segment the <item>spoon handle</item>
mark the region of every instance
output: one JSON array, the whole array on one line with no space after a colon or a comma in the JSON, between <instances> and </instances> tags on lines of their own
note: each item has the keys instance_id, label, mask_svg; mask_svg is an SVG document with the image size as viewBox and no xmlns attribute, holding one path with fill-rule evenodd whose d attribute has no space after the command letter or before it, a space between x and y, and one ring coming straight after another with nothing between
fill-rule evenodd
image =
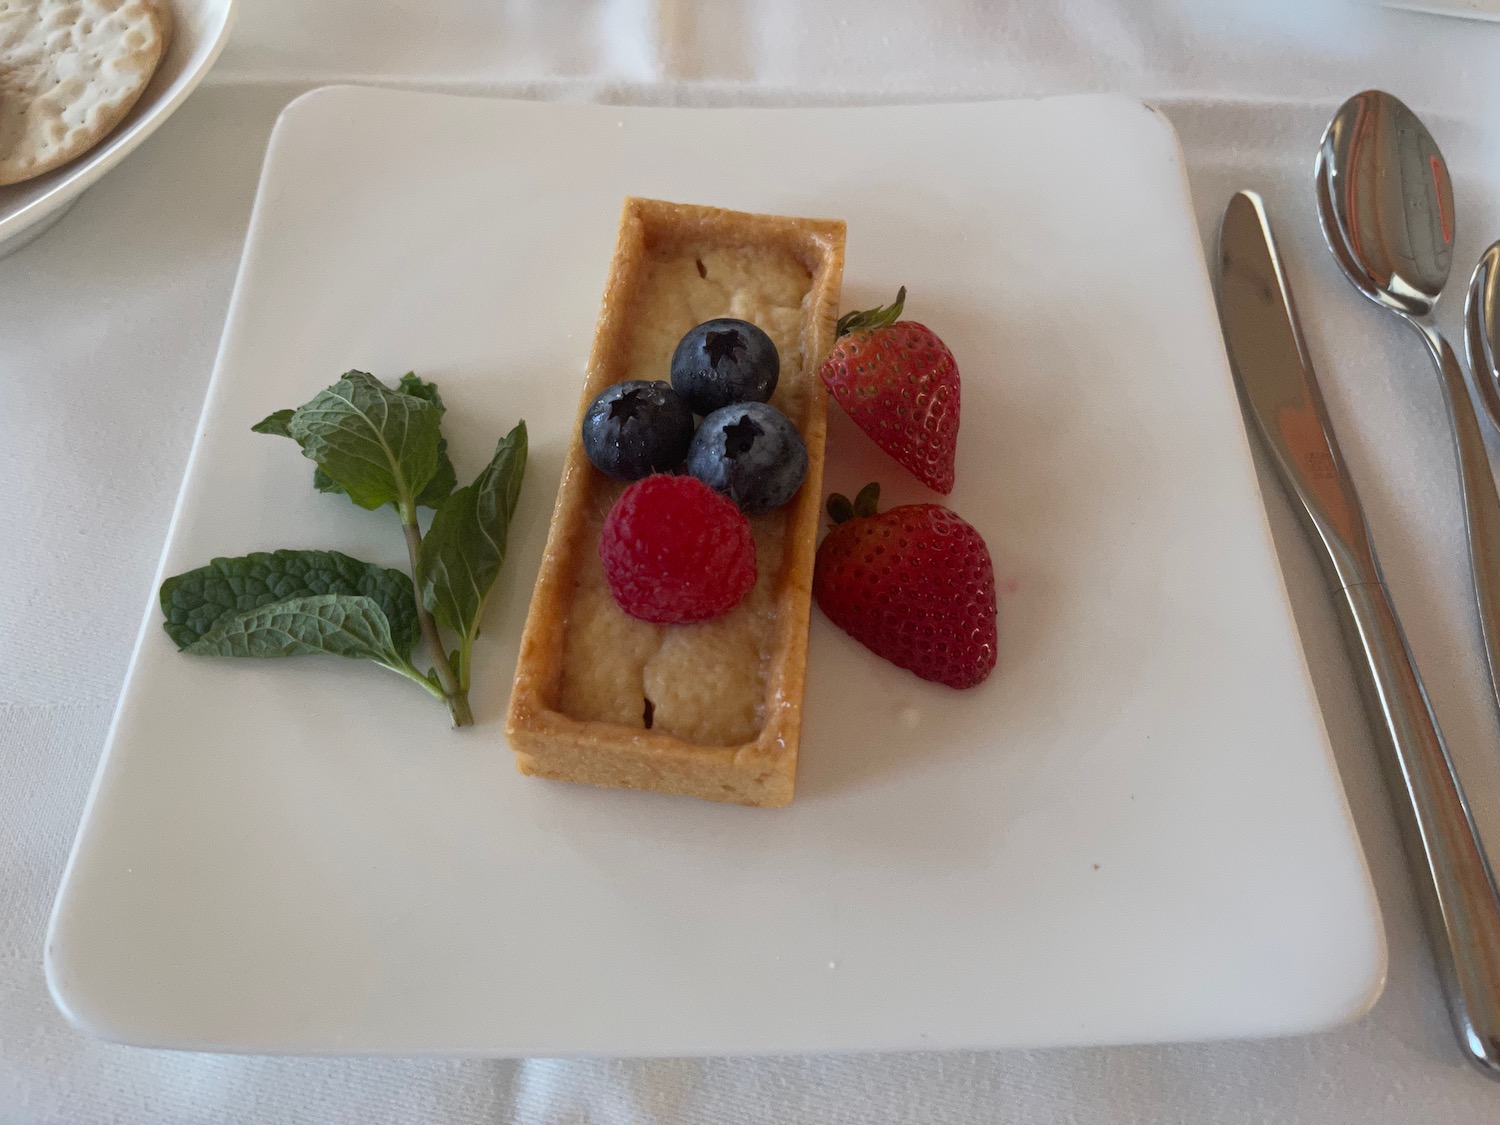
<instances>
[{"instance_id":1,"label":"spoon handle","mask_svg":"<svg viewBox=\"0 0 1500 1125\"><path fill-rule=\"evenodd\" d=\"M1372 713L1382 716L1387 753L1381 756L1392 793L1406 792L1409 801L1393 801L1412 865L1426 870L1430 878L1412 880L1431 935L1434 954L1455 1028L1467 1057L1491 1077L1500 1078L1500 896L1452 762L1382 581L1344 587L1339 605L1350 640L1364 655L1362 681Z\"/></svg>"},{"instance_id":2,"label":"spoon handle","mask_svg":"<svg viewBox=\"0 0 1500 1125\"><path fill-rule=\"evenodd\" d=\"M1416 321L1440 374L1451 423L1459 472L1474 589L1485 654L1493 692L1500 707L1500 500L1479 423L1465 378L1453 349L1439 332L1426 323Z\"/></svg>"},{"instance_id":3,"label":"spoon handle","mask_svg":"<svg viewBox=\"0 0 1500 1125\"><path fill-rule=\"evenodd\" d=\"M1376 647L1400 655L1403 669L1386 670L1393 683L1411 677L1395 693L1408 713L1419 705L1427 720L1398 733L1398 716L1383 706L1402 775L1399 782L1409 791L1415 822L1407 825L1411 844L1418 844L1433 878L1430 885L1418 880L1455 1026L1468 1056L1492 1077L1500 1078L1500 895L1451 761L1431 714L1425 692L1410 666L1410 655L1381 586L1378 599L1356 587L1346 591L1347 604L1378 681L1369 640L1382 637ZM1413 319L1438 369L1454 437L1477 608L1492 687L1500 703L1500 500L1470 393L1457 357L1443 335L1429 324ZM1422 748L1416 753L1402 753L1401 743ZM1446 950L1438 940L1439 930L1446 939ZM1376 690L1385 705L1388 692Z\"/></svg>"}]
</instances>

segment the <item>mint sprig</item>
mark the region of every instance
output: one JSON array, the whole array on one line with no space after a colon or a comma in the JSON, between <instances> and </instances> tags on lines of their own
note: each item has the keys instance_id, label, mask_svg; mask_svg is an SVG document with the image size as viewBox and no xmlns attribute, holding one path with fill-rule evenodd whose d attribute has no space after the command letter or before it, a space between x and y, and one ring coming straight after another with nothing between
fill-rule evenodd
<instances>
[{"instance_id":1,"label":"mint sprig","mask_svg":"<svg viewBox=\"0 0 1500 1125\"><path fill-rule=\"evenodd\" d=\"M437 445L438 461L437 470L416 498L417 506L436 509L457 486L456 473L447 452L448 444L446 438L440 436ZM425 400L438 410L440 419L446 409L436 386L409 372L401 378L396 389L401 392ZM252 428L253 431L291 438L289 424L295 411L286 409L275 412ZM314 467L313 485L319 492L345 494L347 490L320 467Z\"/></svg>"},{"instance_id":2,"label":"mint sprig","mask_svg":"<svg viewBox=\"0 0 1500 1125\"><path fill-rule=\"evenodd\" d=\"M215 558L207 565L167 579L159 590L165 630L180 649L187 649L226 619L284 601L330 594L371 597L387 618L394 642L403 653L409 653L419 635L411 579L403 572L367 563L337 551L279 550L232 558Z\"/></svg>"},{"instance_id":3,"label":"mint sprig","mask_svg":"<svg viewBox=\"0 0 1500 1125\"><path fill-rule=\"evenodd\" d=\"M299 444L305 457L309 458L360 507L373 510L387 504L414 509L416 498L436 473L442 410L424 399L388 387L368 373L352 371L294 412L286 424L286 435Z\"/></svg>"},{"instance_id":4,"label":"mint sprig","mask_svg":"<svg viewBox=\"0 0 1500 1125\"><path fill-rule=\"evenodd\" d=\"M265 658L325 653L351 659L367 659L419 683L439 698L444 698L439 687L418 672L392 636L389 620L375 599L357 595L327 594L276 602L248 612L229 616L182 651L197 655Z\"/></svg>"},{"instance_id":5,"label":"mint sprig","mask_svg":"<svg viewBox=\"0 0 1500 1125\"><path fill-rule=\"evenodd\" d=\"M315 464L314 485L319 491L341 493L369 511L390 505L399 516L416 585L407 575L329 551L279 551L211 561L209 565L165 580L160 592L165 629L183 652L217 656L272 657L322 653L373 661L411 679L447 703L456 727L474 722L467 696L471 655L487 595L503 563L510 521L518 500L528 450L524 421L499 443L493 460L468 487L460 489L439 425L446 409L435 385L409 373L393 389L366 372L351 371L301 407L274 412L251 429L292 439ZM410 658L420 635L433 668L424 676ZM437 509L425 543L415 512L420 505ZM459 647L448 653L438 625L458 635Z\"/></svg>"},{"instance_id":6,"label":"mint sprig","mask_svg":"<svg viewBox=\"0 0 1500 1125\"><path fill-rule=\"evenodd\" d=\"M518 501L528 453L528 434L523 421L498 443L494 457L473 483L450 494L437 511L421 547L416 571L422 602L440 625L460 636L456 670L461 690L468 691L471 654L488 594L504 562L510 522Z\"/></svg>"}]
</instances>

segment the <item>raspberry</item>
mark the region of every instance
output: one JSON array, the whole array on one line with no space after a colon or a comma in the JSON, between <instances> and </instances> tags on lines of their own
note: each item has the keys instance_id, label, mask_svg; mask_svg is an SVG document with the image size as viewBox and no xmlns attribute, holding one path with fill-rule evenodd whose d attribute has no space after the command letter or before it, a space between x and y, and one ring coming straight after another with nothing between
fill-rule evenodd
<instances>
[{"instance_id":1,"label":"raspberry","mask_svg":"<svg viewBox=\"0 0 1500 1125\"><path fill-rule=\"evenodd\" d=\"M734 503L694 477L655 474L627 486L605 518L598 550L614 600L627 614L650 623L671 624L704 621L720 616L735 607L756 582L756 556L749 521Z\"/></svg>"}]
</instances>

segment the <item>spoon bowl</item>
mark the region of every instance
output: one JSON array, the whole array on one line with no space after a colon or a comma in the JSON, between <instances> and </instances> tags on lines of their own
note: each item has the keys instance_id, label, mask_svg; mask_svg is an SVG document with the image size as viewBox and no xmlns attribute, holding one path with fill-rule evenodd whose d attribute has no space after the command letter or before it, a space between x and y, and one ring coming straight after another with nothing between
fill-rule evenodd
<instances>
[{"instance_id":1,"label":"spoon bowl","mask_svg":"<svg viewBox=\"0 0 1500 1125\"><path fill-rule=\"evenodd\" d=\"M1465 308L1465 340L1473 381L1492 422L1500 429L1500 241L1496 241L1482 255L1470 281Z\"/></svg>"},{"instance_id":2,"label":"spoon bowl","mask_svg":"<svg viewBox=\"0 0 1500 1125\"><path fill-rule=\"evenodd\" d=\"M1317 157L1316 182L1319 215L1326 240L1351 282L1369 298L1410 318L1429 318L1451 271L1455 223L1454 197L1446 163L1433 137L1413 111L1393 95L1372 89L1351 97L1336 113L1324 135Z\"/></svg>"}]
</instances>

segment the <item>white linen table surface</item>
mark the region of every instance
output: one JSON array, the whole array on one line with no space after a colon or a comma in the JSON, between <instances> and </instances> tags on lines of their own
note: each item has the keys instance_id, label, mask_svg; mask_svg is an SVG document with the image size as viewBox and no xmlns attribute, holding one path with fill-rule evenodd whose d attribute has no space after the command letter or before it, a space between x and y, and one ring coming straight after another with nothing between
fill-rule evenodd
<instances>
[{"instance_id":1,"label":"white linen table surface","mask_svg":"<svg viewBox=\"0 0 1500 1125\"><path fill-rule=\"evenodd\" d=\"M1500 736L1472 613L1453 461L1438 389L1415 342L1352 295L1319 245L1305 184L1313 144L1333 104L1367 85L1392 89L1428 116L1455 165L1461 227L1455 286L1500 224L1500 26L1394 11L1356 0L827 0L359 0L243 0L239 26L209 85L45 237L0 264L0 477L12 502L0 552L0 874L0 1125L36 1123L733 1122L1327 1122L1460 1124L1500 1121L1500 1087L1464 1067L1454 1048L1350 674L1311 551L1265 471L1272 522L1325 715L1382 902L1391 950L1390 985L1370 1016L1335 1033L1273 1042L1032 1052L655 1061L268 1059L146 1051L97 1043L70 1029L49 1003L40 965L44 926L133 643L217 347L265 140L282 105L313 84L360 81L532 97L665 104L835 104L1121 90L1160 100L1181 131L1205 235L1234 187L1265 190L1284 243L1315 358L1413 646L1492 848L1500 852Z\"/></svg>"}]
</instances>

